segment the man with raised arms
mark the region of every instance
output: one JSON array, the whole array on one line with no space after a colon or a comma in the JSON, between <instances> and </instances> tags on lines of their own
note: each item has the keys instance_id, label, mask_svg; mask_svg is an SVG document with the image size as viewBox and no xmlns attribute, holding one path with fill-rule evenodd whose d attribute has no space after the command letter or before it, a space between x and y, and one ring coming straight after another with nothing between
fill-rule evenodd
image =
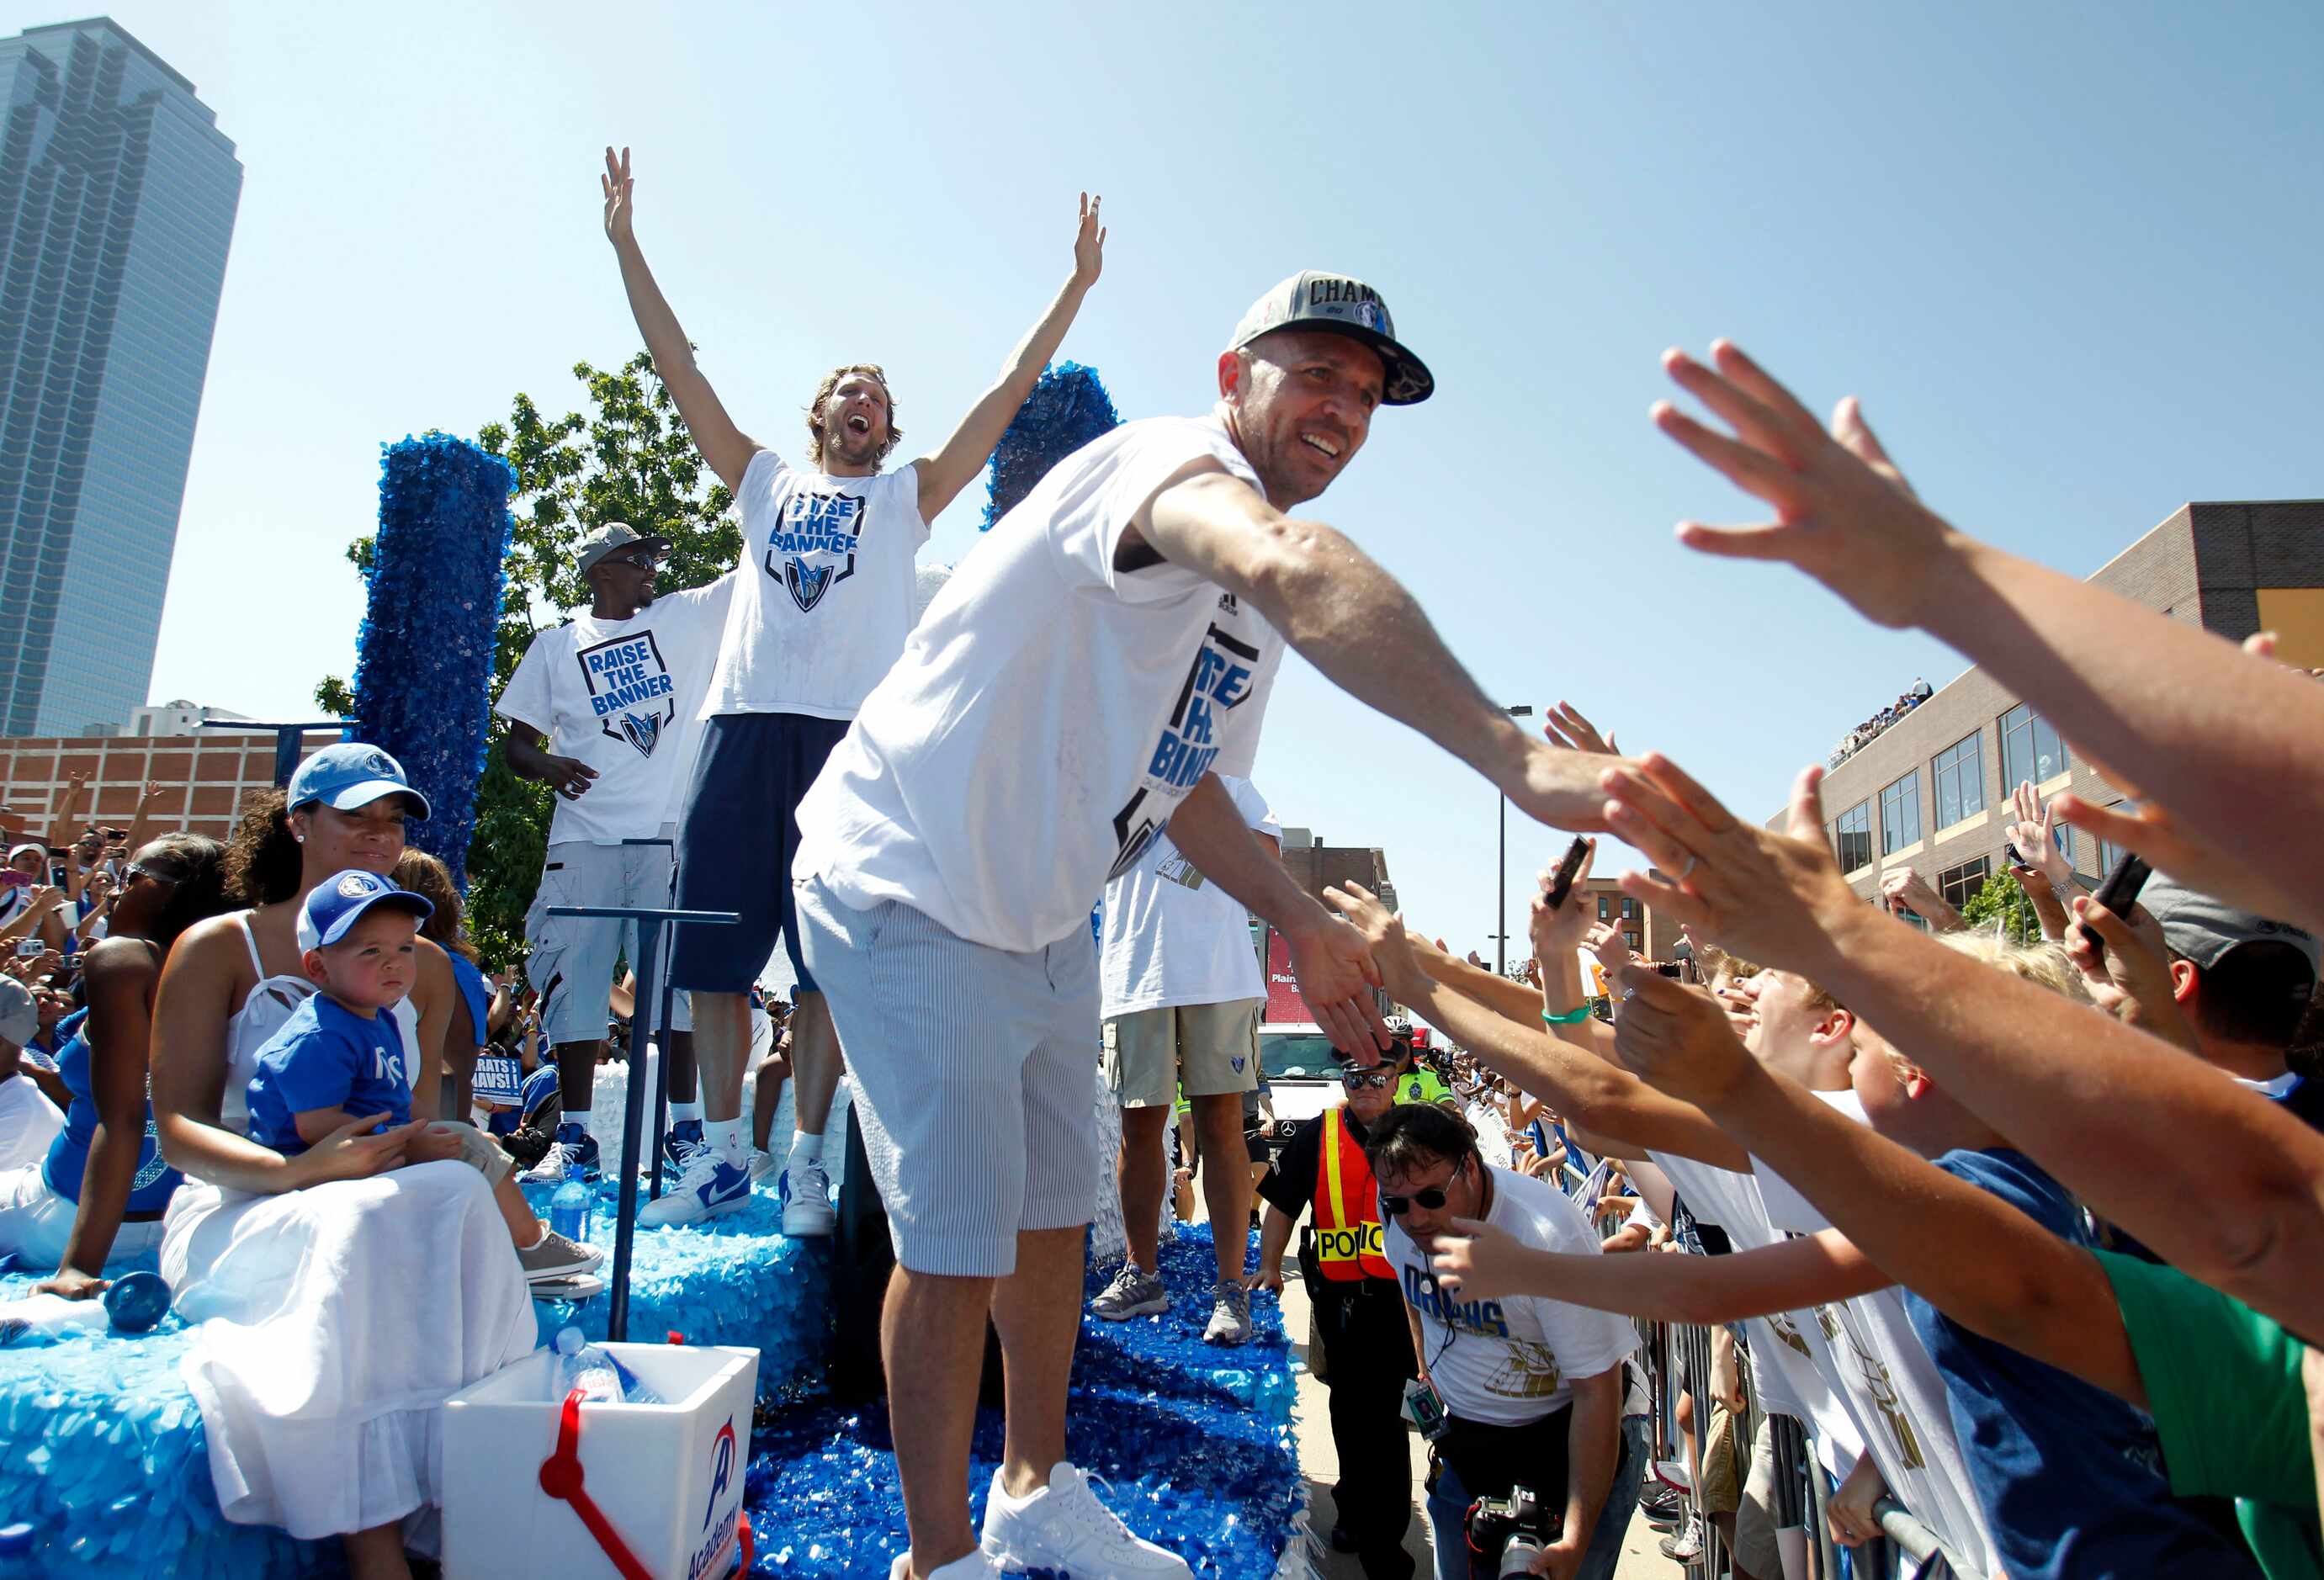
<instances>
[{"instance_id":1,"label":"man with raised arms","mask_svg":"<svg viewBox=\"0 0 2324 1580\"><path fill-rule=\"evenodd\" d=\"M678 830L678 906L739 914L740 925L679 927L671 961L675 986L691 991L706 1141L670 1190L639 1214L641 1225L689 1224L739 1209L749 1196L751 1143L739 1114L751 1028L748 995L780 938L798 978L793 1057L797 1125L782 1181L786 1235L829 1236L835 1224L821 1135L841 1069L841 1048L818 985L801 952L788 875L798 839L798 804L865 697L900 653L913 615L914 557L935 519L977 474L1064 337L1102 262L1099 203L1083 197L1070 277L987 390L937 451L892 473L881 468L901 436L885 373L877 364L850 364L825 374L807 411L806 467L794 467L737 427L694 361L691 344L657 285L635 238L630 154L606 150L604 221L640 331L701 455L735 497L743 528L740 572L703 713L706 721Z\"/></svg>"},{"instance_id":2,"label":"man with raised arms","mask_svg":"<svg viewBox=\"0 0 2324 1580\"><path fill-rule=\"evenodd\" d=\"M859 1114L900 1263L883 1312L883 1346L911 1545L893 1574L929 1580L1044 1567L1115 1576L1188 1575L1184 1560L1131 1535L1065 1458L1066 1389L1081 1305L1084 1237L1101 1171L1088 1115L1099 1037L1097 972L1089 907L1164 828L1197 870L1286 934L1305 998L1341 1047L1388 1046L1362 939L1298 887L1253 836L1217 776L1250 775L1267 694L1286 639L1335 683L1473 765L1532 816L1570 827L1596 822L1595 760L1527 738L1462 670L1410 595L1337 530L1284 512L1322 494L1362 446L1376 409L1425 400L1434 380L1396 337L1385 302L1359 280L1310 271L1284 281L1256 303L1215 363L1219 403L1210 417L1130 422L1065 460L995 529L936 600L800 806L801 848L793 870L807 961L826 990L858 1081ZM979 1544L964 1496L987 1310L1007 1360L1007 1437Z\"/></svg>"}]
</instances>

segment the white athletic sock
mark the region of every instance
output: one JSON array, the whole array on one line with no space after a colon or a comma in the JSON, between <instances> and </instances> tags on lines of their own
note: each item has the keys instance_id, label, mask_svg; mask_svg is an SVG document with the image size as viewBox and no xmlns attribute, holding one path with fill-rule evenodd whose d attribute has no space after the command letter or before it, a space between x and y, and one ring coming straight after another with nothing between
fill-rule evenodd
<instances>
[{"instance_id":1,"label":"white athletic sock","mask_svg":"<svg viewBox=\"0 0 2324 1580\"><path fill-rule=\"evenodd\" d=\"M673 1124L683 1121L701 1122L704 1117L702 1101L698 1098L689 1102L671 1101L669 1107L669 1117Z\"/></svg>"},{"instance_id":2,"label":"white athletic sock","mask_svg":"<svg viewBox=\"0 0 2324 1580\"><path fill-rule=\"evenodd\" d=\"M720 1153L730 1165L739 1169L747 1166L752 1148L749 1135L741 1117L723 1121L705 1119L706 1142Z\"/></svg>"},{"instance_id":3,"label":"white athletic sock","mask_svg":"<svg viewBox=\"0 0 2324 1580\"><path fill-rule=\"evenodd\" d=\"M823 1138L821 1134L798 1131L794 1135L788 1157L788 1164L795 1165L811 1162L821 1162Z\"/></svg>"},{"instance_id":4,"label":"white athletic sock","mask_svg":"<svg viewBox=\"0 0 2324 1580\"><path fill-rule=\"evenodd\" d=\"M591 1134L591 1113L586 1109L578 1112L563 1113L560 1116L559 1129L569 1125L578 1130L583 1136Z\"/></svg>"}]
</instances>

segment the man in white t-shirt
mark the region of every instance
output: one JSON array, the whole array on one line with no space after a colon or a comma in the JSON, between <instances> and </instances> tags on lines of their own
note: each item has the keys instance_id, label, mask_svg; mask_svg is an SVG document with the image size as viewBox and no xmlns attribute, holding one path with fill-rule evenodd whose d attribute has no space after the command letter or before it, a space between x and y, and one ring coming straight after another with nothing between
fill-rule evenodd
<instances>
[{"instance_id":1,"label":"man in white t-shirt","mask_svg":"<svg viewBox=\"0 0 2324 1580\"><path fill-rule=\"evenodd\" d=\"M24 1048L39 1032L39 1009L33 993L13 978L0 977L0 1172L42 1160L64 1123L63 1113L19 1067Z\"/></svg>"},{"instance_id":2,"label":"man in white t-shirt","mask_svg":"<svg viewBox=\"0 0 2324 1580\"><path fill-rule=\"evenodd\" d=\"M1386 1045L1368 951L1261 847L1216 775L1250 775L1272 652L1286 638L1338 684L1477 767L1530 816L1594 827L1603 766L1527 736L1461 670L1410 596L1340 532L1281 512L1322 494L1362 446L1376 408L1425 399L1431 377L1399 343L1378 293L1343 275L1304 273L1257 302L1215 363L1221 401L1212 417L1129 422L1059 463L977 547L934 602L801 805L797 904L808 961L826 988L856 1076L857 1111L900 1264L886 1298L882 1346L913 1547L896 1573L950 1579L1028 1565L1119 1576L1187 1575L1185 1561L1130 1536L1064 1457L1067 1389L1099 1166L1088 1111L1101 1007L1088 909L1165 829L1198 871L1284 932L1305 1002L1340 1046ZM987 1309L997 1326L1011 1380L1008 1447L988 1501L981 1557L963 1497Z\"/></svg>"},{"instance_id":3,"label":"man in white t-shirt","mask_svg":"<svg viewBox=\"0 0 2324 1580\"><path fill-rule=\"evenodd\" d=\"M1538 1297L1468 1298L1439 1287L1429 1260L1436 1241L1458 1218L1488 1222L1536 1249L1594 1256L1600 1242L1581 1208L1547 1183L1487 1164L1466 1122L1434 1104L1399 1105L1371 1127L1366 1148L1379 1193L1385 1251L1403 1286L1422 1377L1436 1388L1451 1420L1437 1442L1428 1499L1439 1580L1467 1580L1472 1570L1465 1526L1471 1502L1528 1488L1558 1532L1544 1555L1556 1580L1605 1580L1613 1574L1644 1468L1643 1435L1623 1432L1623 1362L1637 1345L1636 1326L1619 1317ZM1497 1550L1478 1555L1487 1575L1502 1573Z\"/></svg>"},{"instance_id":4,"label":"man in white t-shirt","mask_svg":"<svg viewBox=\"0 0 2324 1580\"><path fill-rule=\"evenodd\" d=\"M574 1168L586 1180L597 1174L598 1143L589 1133L594 1070L604 1054L609 997L621 959L636 966L636 923L612 918L552 918L551 905L669 907L675 894L674 819L736 575L658 597L654 583L669 540L640 535L625 523L608 521L581 538L576 563L593 597L589 610L535 636L495 706L508 723L506 758L514 773L549 784L558 794L542 878L526 921L529 979L540 997L542 1030L557 1052L563 1116L552 1145L525 1178L554 1182ZM693 1061L687 995L675 998L670 1032L673 1139L700 1142L701 1104L692 1092Z\"/></svg>"},{"instance_id":5,"label":"man in white t-shirt","mask_svg":"<svg viewBox=\"0 0 2324 1580\"><path fill-rule=\"evenodd\" d=\"M1176 1096L1182 1091L1191 1108L1215 1245L1217 1273L1206 1341L1236 1346L1250 1337L1250 1295L1242 1279L1248 1236L1233 1230L1250 1220L1253 1186L1247 1162L1242 1096L1259 1089L1257 1026L1267 992L1245 906L1204 877L1164 832L1135 864L1108 883L1102 906L1100 969L1105 1071L1121 1112L1122 1139L1117 1171L1129 1247L1122 1269L1090 1307L1103 1320L1121 1320L1167 1310L1170 1300L1158 1274L1159 1217L1167 1173L1166 1139ZM1219 775L1240 815L1270 854L1280 855L1280 827L1261 794L1246 777Z\"/></svg>"},{"instance_id":6,"label":"man in white t-shirt","mask_svg":"<svg viewBox=\"0 0 2324 1580\"><path fill-rule=\"evenodd\" d=\"M691 344L647 266L633 232L630 155L606 150L604 221L641 334L699 453L733 495L742 520L743 554L717 666L703 710L706 722L678 828L680 908L738 914L739 925L679 927L672 962L677 986L692 991L707 1142L668 1193L640 1213L643 1225L687 1224L737 1210L749 1197L752 1147L739 1115L749 1035L748 993L781 942L798 978L794 1042L796 1130L780 1182L787 1236L829 1236L836 1224L821 1141L841 1069L840 1045L826 1005L801 952L788 877L800 834L796 808L866 696L900 653L914 614L914 557L936 519L976 476L1064 337L1102 265L1099 206L1084 195L1070 278L941 449L892 473L881 468L900 436L886 374L876 364L853 364L826 374L807 409L807 468L795 468L736 426L694 361Z\"/></svg>"}]
</instances>

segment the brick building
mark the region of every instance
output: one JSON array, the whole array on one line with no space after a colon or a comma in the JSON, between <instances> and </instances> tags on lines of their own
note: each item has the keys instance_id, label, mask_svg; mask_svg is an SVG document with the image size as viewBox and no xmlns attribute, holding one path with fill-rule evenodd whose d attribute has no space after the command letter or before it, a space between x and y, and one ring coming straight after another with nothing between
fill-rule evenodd
<instances>
[{"instance_id":1,"label":"brick building","mask_svg":"<svg viewBox=\"0 0 2324 1580\"><path fill-rule=\"evenodd\" d=\"M225 840L246 795L273 786L277 739L272 731L205 730L190 735L0 738L0 825L12 843L21 836L45 840L52 831L71 775L84 775L95 788L94 801L85 790L76 804L76 822L130 828L147 783L160 783L165 795L152 813L156 832L186 830ZM338 739L336 731L313 731L304 738L309 753Z\"/></svg>"},{"instance_id":2,"label":"brick building","mask_svg":"<svg viewBox=\"0 0 2324 1580\"><path fill-rule=\"evenodd\" d=\"M1822 787L1828 832L1856 891L1870 897L1886 870L1909 865L1958 906L2000 868L2009 793L2022 781L2034 781L2044 801L2066 789L2102 805L2123 798L2070 751L2073 720L2046 720L1983 671L1972 667L1831 769ZM2324 501L2190 502L2092 574L2089 581L2144 606L2238 641L2262 629L2279 632L2279 657L2304 666L2324 666ZM2094 885L2118 854L2085 831L2061 828L2061 843L2076 870Z\"/></svg>"},{"instance_id":3,"label":"brick building","mask_svg":"<svg viewBox=\"0 0 2324 1580\"><path fill-rule=\"evenodd\" d=\"M1324 887L1355 882L1377 896L1390 911L1397 908L1395 886L1389 877L1383 850L1378 848L1326 846L1307 828L1286 827L1282 834L1282 859L1295 878L1306 892L1322 901Z\"/></svg>"},{"instance_id":4,"label":"brick building","mask_svg":"<svg viewBox=\"0 0 2324 1580\"><path fill-rule=\"evenodd\" d=\"M1618 878L1610 877L1591 877L1574 886L1582 905L1591 907L1598 921L1617 923L1624 932L1633 951L1647 960L1659 963L1676 959L1674 952L1683 942L1675 924L1657 916L1651 906L1620 893Z\"/></svg>"}]
</instances>

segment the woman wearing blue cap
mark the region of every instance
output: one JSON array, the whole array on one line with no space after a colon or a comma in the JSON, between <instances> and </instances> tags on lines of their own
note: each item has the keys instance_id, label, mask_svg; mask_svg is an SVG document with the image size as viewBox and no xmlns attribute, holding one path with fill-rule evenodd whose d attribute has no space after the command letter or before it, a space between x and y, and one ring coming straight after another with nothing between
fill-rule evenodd
<instances>
[{"instance_id":1,"label":"woman wearing blue cap","mask_svg":"<svg viewBox=\"0 0 2324 1580\"><path fill-rule=\"evenodd\" d=\"M169 1207L160 1262L181 1317L206 1323L186 1375L204 1415L213 1483L227 1520L279 1525L303 1539L342 1535L353 1575L406 1580L404 1519L441 1500L429 1452L436 1409L455 1392L529 1353L537 1337L529 1291L489 1185L457 1158L456 1139L431 1132L437 1082L412 1083L413 1122L372 1134L377 1116L360 1119L290 1158L249 1140L245 1097L256 1053L310 992L294 929L308 891L346 868L389 875L404 849L406 816L426 818L429 808L390 755L374 747L346 742L309 757L282 798L263 796L244 815L228 852L229 884L252 908L198 924L181 938L164 969L153 1040L152 1099L163 1154L189 1177ZM426 944L416 999L432 990L429 1015L399 1009L411 1069L434 1070L453 987L440 951Z\"/></svg>"}]
</instances>

